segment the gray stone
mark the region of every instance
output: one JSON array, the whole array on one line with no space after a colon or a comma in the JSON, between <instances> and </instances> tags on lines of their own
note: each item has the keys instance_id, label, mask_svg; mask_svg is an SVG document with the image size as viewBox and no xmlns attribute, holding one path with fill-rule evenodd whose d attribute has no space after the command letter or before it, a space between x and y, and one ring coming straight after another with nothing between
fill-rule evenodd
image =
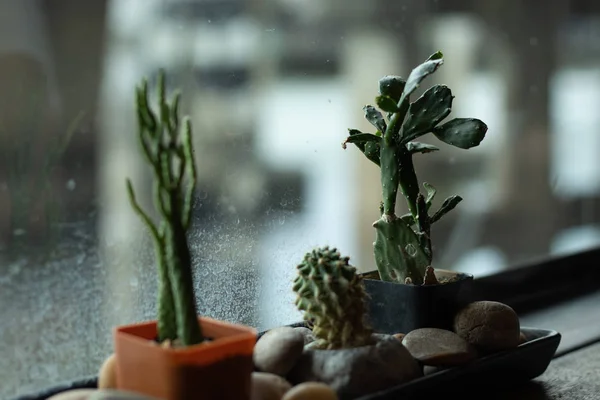
<instances>
[{"instance_id":1,"label":"gray stone","mask_svg":"<svg viewBox=\"0 0 600 400\"><path fill-rule=\"evenodd\" d=\"M264 334L257 342L254 349L253 357L256 368L262 372L267 372L282 376L287 374L302 354L305 341L305 335L300 331L290 327L280 327L271 330Z\"/></svg>"},{"instance_id":2,"label":"gray stone","mask_svg":"<svg viewBox=\"0 0 600 400\"><path fill-rule=\"evenodd\" d=\"M93 393L98 391L94 389L74 389L70 390L60 393L56 394L48 398L47 400L88 400Z\"/></svg>"},{"instance_id":3,"label":"gray stone","mask_svg":"<svg viewBox=\"0 0 600 400\"><path fill-rule=\"evenodd\" d=\"M116 390L109 389L105 390L98 390L91 394L86 400L160 400L154 397L151 397L128 391L122 391Z\"/></svg>"},{"instance_id":4,"label":"gray stone","mask_svg":"<svg viewBox=\"0 0 600 400\"><path fill-rule=\"evenodd\" d=\"M488 353L510 349L518 346L521 340L520 324L518 316L512 308L502 303L491 301L479 301L468 305L457 313L454 319L454 331L461 337L478 349Z\"/></svg>"},{"instance_id":5,"label":"gray stone","mask_svg":"<svg viewBox=\"0 0 600 400\"><path fill-rule=\"evenodd\" d=\"M404 383L422 376L422 370L418 363L398 339L392 336L373 335L375 344L354 348L334 350L305 350L301 357L288 376L288 380L294 384L298 384L309 381L323 382L331 387L338 395L340 399L351 399L389 388Z\"/></svg>"},{"instance_id":6,"label":"gray stone","mask_svg":"<svg viewBox=\"0 0 600 400\"><path fill-rule=\"evenodd\" d=\"M281 400L284 394L290 390L292 386L287 380L277 375L264 372L253 372L252 375L251 400Z\"/></svg>"},{"instance_id":7,"label":"gray stone","mask_svg":"<svg viewBox=\"0 0 600 400\"><path fill-rule=\"evenodd\" d=\"M311 329L304 327L296 327L294 329L302 333L304 337L304 344L306 345L315 341L313 334Z\"/></svg>"},{"instance_id":8,"label":"gray stone","mask_svg":"<svg viewBox=\"0 0 600 400\"><path fill-rule=\"evenodd\" d=\"M402 339L402 343L407 349L413 357L425 365L436 366L455 366L465 364L475 359L477 355L475 351L470 344L455 333L451 331L435 328L422 328L411 331Z\"/></svg>"},{"instance_id":9,"label":"gray stone","mask_svg":"<svg viewBox=\"0 0 600 400\"><path fill-rule=\"evenodd\" d=\"M325 384L318 382L306 382L295 386L283 396L282 400L338 400L338 396L332 388Z\"/></svg>"}]
</instances>

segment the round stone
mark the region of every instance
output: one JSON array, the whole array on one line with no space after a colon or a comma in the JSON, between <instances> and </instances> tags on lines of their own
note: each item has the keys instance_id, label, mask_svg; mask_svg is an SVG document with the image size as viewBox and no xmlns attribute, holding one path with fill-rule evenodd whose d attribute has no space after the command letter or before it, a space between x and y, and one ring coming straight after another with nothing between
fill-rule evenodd
<instances>
[{"instance_id":1,"label":"round stone","mask_svg":"<svg viewBox=\"0 0 600 400\"><path fill-rule=\"evenodd\" d=\"M422 328L410 332L404 336L402 343L407 349L413 357L425 365L436 366L453 366L465 364L471 361L477 357L476 353L472 347L463 339L455 333L450 331L436 328Z\"/></svg>"},{"instance_id":2,"label":"round stone","mask_svg":"<svg viewBox=\"0 0 600 400\"><path fill-rule=\"evenodd\" d=\"M279 327L266 332L257 342L254 349L253 358L256 368L262 372L267 372L281 376L285 376L291 369L302 354L304 347L305 339L305 335L300 331L290 327Z\"/></svg>"},{"instance_id":3,"label":"round stone","mask_svg":"<svg viewBox=\"0 0 600 400\"><path fill-rule=\"evenodd\" d=\"M85 400L89 399L90 395L97 391L94 389L75 389L64 392L56 394L48 398L48 400Z\"/></svg>"},{"instance_id":4,"label":"round stone","mask_svg":"<svg viewBox=\"0 0 600 400\"><path fill-rule=\"evenodd\" d=\"M334 390L326 384L318 382L306 382L295 386L285 394L281 400L338 400L338 396Z\"/></svg>"},{"instance_id":5,"label":"round stone","mask_svg":"<svg viewBox=\"0 0 600 400\"><path fill-rule=\"evenodd\" d=\"M393 335L395 338L401 341L402 341L405 336L405 334L401 333L397 333Z\"/></svg>"},{"instance_id":6,"label":"round stone","mask_svg":"<svg viewBox=\"0 0 600 400\"><path fill-rule=\"evenodd\" d=\"M523 344L527 342L528 340L526 336L523 332L520 332L520 335L519 344Z\"/></svg>"},{"instance_id":7,"label":"round stone","mask_svg":"<svg viewBox=\"0 0 600 400\"><path fill-rule=\"evenodd\" d=\"M337 393L340 398L357 398L390 388L423 376L422 368L398 339L390 335L380 335L372 334L375 344L351 348L329 350L307 349L303 354L287 377L291 383L297 385L308 382L321 382L326 384Z\"/></svg>"},{"instance_id":8,"label":"round stone","mask_svg":"<svg viewBox=\"0 0 600 400\"><path fill-rule=\"evenodd\" d=\"M298 331L302 333L304 337L304 344L306 345L315 341L315 339L312 330L308 328L304 327L296 327L295 330Z\"/></svg>"},{"instance_id":9,"label":"round stone","mask_svg":"<svg viewBox=\"0 0 600 400\"><path fill-rule=\"evenodd\" d=\"M104 390L98 390L93 392L86 400L159 400L158 398L152 397L129 391L124 391L109 389Z\"/></svg>"},{"instance_id":10,"label":"round stone","mask_svg":"<svg viewBox=\"0 0 600 400\"><path fill-rule=\"evenodd\" d=\"M286 380L278 375L262 372L253 372L251 377L252 383L250 400L281 400L284 394L292 388L292 385Z\"/></svg>"},{"instance_id":11,"label":"round stone","mask_svg":"<svg viewBox=\"0 0 600 400\"><path fill-rule=\"evenodd\" d=\"M98 389L117 389L116 378L116 368L115 370L116 362L116 358L114 353L105 360L100 369L98 376Z\"/></svg>"},{"instance_id":12,"label":"round stone","mask_svg":"<svg viewBox=\"0 0 600 400\"><path fill-rule=\"evenodd\" d=\"M491 301L478 301L468 305L457 313L454 319L454 330L458 335L477 348L485 352L495 352L510 349L518 346L521 339L520 324L519 319L515 311L510 307L502 303Z\"/></svg>"}]
</instances>

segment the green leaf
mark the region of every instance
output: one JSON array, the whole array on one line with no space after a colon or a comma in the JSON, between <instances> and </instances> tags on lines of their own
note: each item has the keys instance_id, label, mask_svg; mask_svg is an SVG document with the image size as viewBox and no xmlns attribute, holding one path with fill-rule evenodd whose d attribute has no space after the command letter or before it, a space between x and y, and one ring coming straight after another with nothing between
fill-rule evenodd
<instances>
[{"instance_id":1,"label":"green leaf","mask_svg":"<svg viewBox=\"0 0 600 400\"><path fill-rule=\"evenodd\" d=\"M376 108L371 105L367 105L362 108L365 114L365 118L374 126L381 132L385 132L387 127L384 119L381 113Z\"/></svg>"},{"instance_id":2,"label":"green leaf","mask_svg":"<svg viewBox=\"0 0 600 400\"><path fill-rule=\"evenodd\" d=\"M440 218L453 209L463 200L460 196L457 195L446 198L438 211L432 216L430 220L430 224L432 224L440 219Z\"/></svg>"},{"instance_id":3,"label":"green leaf","mask_svg":"<svg viewBox=\"0 0 600 400\"><path fill-rule=\"evenodd\" d=\"M378 143L383 139L379 136L377 136L373 134L367 133L363 133L359 131L357 132L359 133L351 133L349 137L348 136L344 142L344 146L347 143L355 143L362 142L360 143L372 142L376 142ZM353 131L356 132L356 130Z\"/></svg>"},{"instance_id":4,"label":"green leaf","mask_svg":"<svg viewBox=\"0 0 600 400\"><path fill-rule=\"evenodd\" d=\"M376 102L379 108L384 111L391 113L393 113L398 111L398 107L396 103L391 97L385 95L381 95L376 97Z\"/></svg>"},{"instance_id":5,"label":"green leaf","mask_svg":"<svg viewBox=\"0 0 600 400\"><path fill-rule=\"evenodd\" d=\"M479 119L469 118L455 118L440 126L433 129L433 134L440 140L446 143L462 149L468 149L479 145L482 140L483 140L488 129L487 125Z\"/></svg>"},{"instance_id":6,"label":"green leaf","mask_svg":"<svg viewBox=\"0 0 600 400\"><path fill-rule=\"evenodd\" d=\"M403 125L402 136L402 142L405 143L429 132L445 118L450 114L453 100L452 92L446 85L435 85L429 89L418 99L410 105L407 115L407 118Z\"/></svg>"},{"instance_id":7,"label":"green leaf","mask_svg":"<svg viewBox=\"0 0 600 400\"><path fill-rule=\"evenodd\" d=\"M379 80L379 88L380 94L390 97L397 104L401 97L403 91L405 87L406 81L399 76L391 75L387 75Z\"/></svg>"},{"instance_id":8,"label":"green leaf","mask_svg":"<svg viewBox=\"0 0 600 400\"><path fill-rule=\"evenodd\" d=\"M413 69L407 80L403 93L401 97L401 101L409 96L417 89L422 81L429 75L434 73L443 63L442 53L438 52L429 57L425 62Z\"/></svg>"},{"instance_id":9,"label":"green leaf","mask_svg":"<svg viewBox=\"0 0 600 400\"><path fill-rule=\"evenodd\" d=\"M419 232L418 237L420 242L420 246L424 253L428 258L428 265L431 264L432 259L431 246L431 242L429 234L430 232L430 225L431 225L428 213L425 199L422 194L418 194L416 203L417 207L417 219Z\"/></svg>"},{"instance_id":10,"label":"green leaf","mask_svg":"<svg viewBox=\"0 0 600 400\"><path fill-rule=\"evenodd\" d=\"M398 218L403 220L408 226L412 226L416 223L415 222L413 215L411 213L407 213Z\"/></svg>"},{"instance_id":11,"label":"green leaf","mask_svg":"<svg viewBox=\"0 0 600 400\"><path fill-rule=\"evenodd\" d=\"M376 239L374 245L374 249L376 264L380 274L381 280L399 283L404 283L408 276L415 285L422 284L426 268L429 264L427 255L423 252L419 238L403 219L390 219L383 216L373 224L376 230Z\"/></svg>"},{"instance_id":12,"label":"green leaf","mask_svg":"<svg viewBox=\"0 0 600 400\"><path fill-rule=\"evenodd\" d=\"M427 61L441 59L443 58L443 53L441 51L437 51L437 52L431 55L427 60Z\"/></svg>"},{"instance_id":13,"label":"green leaf","mask_svg":"<svg viewBox=\"0 0 600 400\"><path fill-rule=\"evenodd\" d=\"M376 164L380 166L380 143L382 139L381 136L374 135L369 133L362 133L361 131L354 129L349 129L350 136L342 143L342 147L346 150L346 144L351 143L355 144L367 158Z\"/></svg>"},{"instance_id":14,"label":"green leaf","mask_svg":"<svg viewBox=\"0 0 600 400\"><path fill-rule=\"evenodd\" d=\"M423 185L426 191L427 191L427 195L426 200L427 210L429 210L432 204L432 202L437 192L437 190L430 184L426 182L423 182Z\"/></svg>"},{"instance_id":15,"label":"green leaf","mask_svg":"<svg viewBox=\"0 0 600 400\"><path fill-rule=\"evenodd\" d=\"M418 142L410 142L406 144L406 146L410 154L421 153L427 153L440 150L439 149L439 148L435 146L429 144Z\"/></svg>"},{"instance_id":16,"label":"green leaf","mask_svg":"<svg viewBox=\"0 0 600 400\"><path fill-rule=\"evenodd\" d=\"M381 147L379 142L376 142L370 141L365 144L365 149L363 152L368 159L373 162L377 165L380 166L380 157Z\"/></svg>"}]
</instances>

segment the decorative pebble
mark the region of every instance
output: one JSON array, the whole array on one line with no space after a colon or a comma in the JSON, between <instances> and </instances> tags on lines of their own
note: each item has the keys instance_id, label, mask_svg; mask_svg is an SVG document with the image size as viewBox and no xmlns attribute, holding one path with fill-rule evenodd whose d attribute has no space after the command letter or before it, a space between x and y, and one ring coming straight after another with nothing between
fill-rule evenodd
<instances>
[{"instance_id":1,"label":"decorative pebble","mask_svg":"<svg viewBox=\"0 0 600 400\"><path fill-rule=\"evenodd\" d=\"M427 376L438 372L442 370L443 370L443 368L435 366L424 365L423 370L424 376Z\"/></svg>"},{"instance_id":2,"label":"decorative pebble","mask_svg":"<svg viewBox=\"0 0 600 400\"><path fill-rule=\"evenodd\" d=\"M405 334L403 333L397 333L393 335L395 338L401 341L402 341L405 336Z\"/></svg>"},{"instance_id":3,"label":"decorative pebble","mask_svg":"<svg viewBox=\"0 0 600 400\"><path fill-rule=\"evenodd\" d=\"M293 387L292 389L285 394L281 400L338 400L338 396L334 390L326 384L318 382L305 382Z\"/></svg>"},{"instance_id":4,"label":"decorative pebble","mask_svg":"<svg viewBox=\"0 0 600 400\"><path fill-rule=\"evenodd\" d=\"M526 336L523 332L520 332L520 337L519 344L522 344L527 342L528 340Z\"/></svg>"},{"instance_id":5,"label":"decorative pebble","mask_svg":"<svg viewBox=\"0 0 600 400\"><path fill-rule=\"evenodd\" d=\"M465 340L479 349L488 352L493 352L510 349L516 347L520 342L520 323L517 315L511 307L502 303L491 301L479 301L468 305L457 313L454 319L454 331Z\"/></svg>"},{"instance_id":6,"label":"decorative pebble","mask_svg":"<svg viewBox=\"0 0 600 400\"><path fill-rule=\"evenodd\" d=\"M47 400L87 400L91 397L89 396L98 390L92 389L75 389L64 392L56 394L48 398Z\"/></svg>"},{"instance_id":7,"label":"decorative pebble","mask_svg":"<svg viewBox=\"0 0 600 400\"><path fill-rule=\"evenodd\" d=\"M98 389L117 389L116 378L116 372L115 368L116 364L116 358L114 353L105 360L100 369L98 377Z\"/></svg>"},{"instance_id":8,"label":"decorative pebble","mask_svg":"<svg viewBox=\"0 0 600 400\"><path fill-rule=\"evenodd\" d=\"M128 391L122 391L116 390L109 389L105 390L98 390L93 392L86 400L160 400L156 398L151 397Z\"/></svg>"},{"instance_id":9,"label":"decorative pebble","mask_svg":"<svg viewBox=\"0 0 600 400\"><path fill-rule=\"evenodd\" d=\"M463 339L453 332L446 330L435 328L422 328L411 331L403 338L402 343L408 350L413 357L425 365L438 366L452 366L461 365L469 362L477 357L476 353L472 347Z\"/></svg>"},{"instance_id":10,"label":"decorative pebble","mask_svg":"<svg viewBox=\"0 0 600 400\"><path fill-rule=\"evenodd\" d=\"M292 385L286 380L278 375L262 372L252 372L252 379L251 400L281 400L284 394L292 388Z\"/></svg>"},{"instance_id":11,"label":"decorative pebble","mask_svg":"<svg viewBox=\"0 0 600 400\"><path fill-rule=\"evenodd\" d=\"M308 328L304 327L296 327L294 329L302 333L304 337L304 344L306 345L315 341L312 330Z\"/></svg>"},{"instance_id":12,"label":"decorative pebble","mask_svg":"<svg viewBox=\"0 0 600 400\"><path fill-rule=\"evenodd\" d=\"M288 379L291 383L296 385L306 382L321 382L330 386L340 398L354 398L366 395L404 383L422 376L423 372L421 367L399 340L390 335L383 337L373 334L375 344L367 346L335 350L305 350L301 357L288 375Z\"/></svg>"},{"instance_id":13,"label":"decorative pebble","mask_svg":"<svg viewBox=\"0 0 600 400\"><path fill-rule=\"evenodd\" d=\"M267 372L279 375L284 376L289 372L303 352L305 340L305 335L300 331L290 327L279 327L269 331L262 336L255 345L253 357L256 368L262 372Z\"/></svg>"}]
</instances>

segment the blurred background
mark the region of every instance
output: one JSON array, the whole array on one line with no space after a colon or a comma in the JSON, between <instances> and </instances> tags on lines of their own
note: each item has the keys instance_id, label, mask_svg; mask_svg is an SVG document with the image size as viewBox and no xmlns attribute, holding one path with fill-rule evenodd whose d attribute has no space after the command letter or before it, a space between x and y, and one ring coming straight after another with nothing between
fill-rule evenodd
<instances>
[{"instance_id":1,"label":"blurred background","mask_svg":"<svg viewBox=\"0 0 600 400\"><path fill-rule=\"evenodd\" d=\"M0 0L0 355L0 398L11 397L94 373L112 350L111 329L117 324L155 318L156 276L150 236L127 202L125 179L130 177L145 207L151 208L151 175L138 147L133 88L146 76L154 89L159 69L166 70L169 90L183 89L182 111L192 118L199 176L191 235L200 314L254 326L261 330L299 320L291 287L295 266L313 246L335 246L362 271L374 270L372 245L381 192L378 169L353 147L340 147L350 127L369 131L361 106L375 102L379 78L390 73L407 77L411 69L439 49L445 53L445 64L423 85L448 84L456 96L452 116L481 118L490 128L481 146L465 151L433 141L442 151L416 157L417 175L438 188L438 205L447 195L460 194L465 200L433 228L435 267L469 272L478 277L519 266L528 261L600 245L600 3L590 0L548 0L544 3L509 0L169 0Z\"/></svg>"}]
</instances>

